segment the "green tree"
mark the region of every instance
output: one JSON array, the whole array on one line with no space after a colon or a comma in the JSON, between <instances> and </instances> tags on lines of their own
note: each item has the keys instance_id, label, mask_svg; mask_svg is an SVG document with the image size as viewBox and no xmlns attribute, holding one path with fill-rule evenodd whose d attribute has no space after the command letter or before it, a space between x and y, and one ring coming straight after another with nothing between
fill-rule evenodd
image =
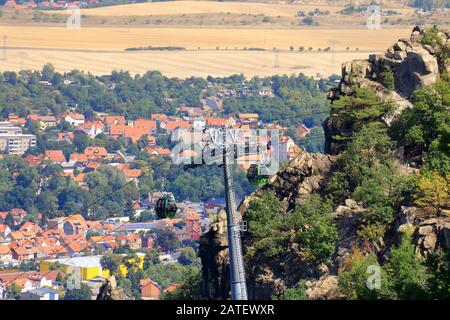
<instances>
[{"instance_id":1,"label":"green tree","mask_svg":"<svg viewBox=\"0 0 450 320\"><path fill-rule=\"evenodd\" d=\"M288 235L283 230L283 226L285 221L284 217L285 217L283 205L274 195L268 192L263 192L259 197L252 201L247 211L246 217L248 224L248 229L253 239L252 246L255 250L249 250L248 254L252 255L259 251L264 252L264 255L269 256L273 256L283 252L287 249L288 241Z\"/></svg>"},{"instance_id":2,"label":"green tree","mask_svg":"<svg viewBox=\"0 0 450 320\"><path fill-rule=\"evenodd\" d=\"M21 289L17 284L13 282L6 287L5 292L5 296L9 299L19 299L19 298L21 294Z\"/></svg>"},{"instance_id":3,"label":"green tree","mask_svg":"<svg viewBox=\"0 0 450 320\"><path fill-rule=\"evenodd\" d=\"M427 208L432 208L435 214L439 215L444 208L450 207L450 174L445 178L441 176L436 172L432 172L421 176L418 181L417 190L415 195L415 203L419 206Z\"/></svg>"},{"instance_id":4,"label":"green tree","mask_svg":"<svg viewBox=\"0 0 450 320\"><path fill-rule=\"evenodd\" d=\"M287 221L287 228L293 231L290 236L291 241L298 244L298 250L304 258L315 263L331 263L331 257L335 250L336 243L338 239L338 235L337 228L331 217L333 210L331 201L322 198L318 195L311 195L303 204L297 205L292 212L288 214Z\"/></svg>"},{"instance_id":5,"label":"green tree","mask_svg":"<svg viewBox=\"0 0 450 320\"><path fill-rule=\"evenodd\" d=\"M84 283L81 283L81 285L80 289L69 289L65 294L63 300L91 300L92 293L88 285Z\"/></svg>"},{"instance_id":6,"label":"green tree","mask_svg":"<svg viewBox=\"0 0 450 320\"><path fill-rule=\"evenodd\" d=\"M102 267L102 269L106 269L109 270L111 275L116 275L119 270L119 267L122 261L122 256L118 255L110 254L108 254L101 257L100 263Z\"/></svg>"},{"instance_id":7,"label":"green tree","mask_svg":"<svg viewBox=\"0 0 450 320\"><path fill-rule=\"evenodd\" d=\"M404 234L401 243L398 247L391 250L389 259L383 268L387 273L389 280L388 282L391 290L395 294L395 298L402 299L411 299L413 300L429 298L428 290L429 290L428 284L430 276L423 260L415 254L415 247L411 240L411 236Z\"/></svg>"},{"instance_id":8,"label":"green tree","mask_svg":"<svg viewBox=\"0 0 450 320\"><path fill-rule=\"evenodd\" d=\"M281 295L272 297L273 299L282 300L307 300L307 295L304 281L300 281L296 286L291 288L287 288Z\"/></svg>"},{"instance_id":9,"label":"green tree","mask_svg":"<svg viewBox=\"0 0 450 320\"><path fill-rule=\"evenodd\" d=\"M187 247L182 249L179 257L178 260L179 263L186 266L187 265L191 265L193 264L198 266L200 265L200 261L197 260L199 260L197 254L194 249L195 248L189 247Z\"/></svg>"},{"instance_id":10,"label":"green tree","mask_svg":"<svg viewBox=\"0 0 450 320\"><path fill-rule=\"evenodd\" d=\"M366 255L357 249L353 249L353 253L344 260L344 269L339 273L338 282L338 292L347 299L357 300L355 299L369 300L383 298L388 298L390 295L388 289L388 279L386 273L383 271L374 254L370 254ZM369 287L368 284L369 276L371 275L370 268L377 268L380 272L380 282L381 288Z\"/></svg>"}]
</instances>

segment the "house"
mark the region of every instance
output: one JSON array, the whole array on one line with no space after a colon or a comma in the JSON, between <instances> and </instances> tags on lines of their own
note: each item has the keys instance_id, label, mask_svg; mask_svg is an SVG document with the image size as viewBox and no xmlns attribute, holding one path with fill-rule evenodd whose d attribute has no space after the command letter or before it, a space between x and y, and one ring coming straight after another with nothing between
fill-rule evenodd
<instances>
[{"instance_id":1,"label":"house","mask_svg":"<svg viewBox=\"0 0 450 320\"><path fill-rule=\"evenodd\" d=\"M29 154L24 158L26 162L27 162L29 166L39 166L42 162L44 160L44 156L42 155L34 156L36 155Z\"/></svg>"},{"instance_id":2,"label":"house","mask_svg":"<svg viewBox=\"0 0 450 320\"><path fill-rule=\"evenodd\" d=\"M8 246L4 245L0 245L0 265L6 263L10 263L13 258L12 252L10 248Z\"/></svg>"},{"instance_id":3,"label":"house","mask_svg":"<svg viewBox=\"0 0 450 320\"><path fill-rule=\"evenodd\" d=\"M27 261L34 259L34 254L33 250L27 249L24 247L19 247L11 249L13 259L14 259L20 262Z\"/></svg>"},{"instance_id":4,"label":"house","mask_svg":"<svg viewBox=\"0 0 450 320\"><path fill-rule=\"evenodd\" d=\"M5 224L0 224L0 238L4 238L8 237L11 232L11 230L9 226Z\"/></svg>"},{"instance_id":5,"label":"house","mask_svg":"<svg viewBox=\"0 0 450 320\"><path fill-rule=\"evenodd\" d=\"M57 136L57 141L62 142L72 142L74 138L74 133L72 132L59 132Z\"/></svg>"},{"instance_id":6,"label":"house","mask_svg":"<svg viewBox=\"0 0 450 320\"><path fill-rule=\"evenodd\" d=\"M149 146L145 148L145 150L149 155L164 156L170 156L171 154L171 153L170 149L159 147L157 147Z\"/></svg>"},{"instance_id":7,"label":"house","mask_svg":"<svg viewBox=\"0 0 450 320\"><path fill-rule=\"evenodd\" d=\"M198 107L183 106L178 108L178 110L183 114L187 116L201 116L202 114L202 109Z\"/></svg>"},{"instance_id":8,"label":"house","mask_svg":"<svg viewBox=\"0 0 450 320\"><path fill-rule=\"evenodd\" d=\"M109 158L108 159L109 161L113 163L127 163L133 161L134 161L135 157L134 155L126 155L122 152L119 150Z\"/></svg>"},{"instance_id":9,"label":"house","mask_svg":"<svg viewBox=\"0 0 450 320\"><path fill-rule=\"evenodd\" d=\"M170 133L171 132L178 128L182 128L187 129L191 126L190 125L188 121L186 121L171 120L166 122L166 131Z\"/></svg>"},{"instance_id":10,"label":"house","mask_svg":"<svg viewBox=\"0 0 450 320\"><path fill-rule=\"evenodd\" d=\"M103 123L109 128L114 125L125 125L126 123L125 117L124 116L120 116L108 115L102 118Z\"/></svg>"},{"instance_id":11,"label":"house","mask_svg":"<svg viewBox=\"0 0 450 320\"><path fill-rule=\"evenodd\" d=\"M172 284L165 289L164 288L164 293L171 293L173 292L180 287L180 285L176 283Z\"/></svg>"},{"instance_id":12,"label":"house","mask_svg":"<svg viewBox=\"0 0 450 320\"><path fill-rule=\"evenodd\" d=\"M141 298L144 300L159 300L161 292L161 289L157 283L148 278L144 279L141 279L139 285L140 290L141 294Z\"/></svg>"},{"instance_id":13,"label":"house","mask_svg":"<svg viewBox=\"0 0 450 320\"><path fill-rule=\"evenodd\" d=\"M159 121L159 122L168 120L168 116L164 114L151 114L151 120L154 120Z\"/></svg>"},{"instance_id":14,"label":"house","mask_svg":"<svg viewBox=\"0 0 450 320\"><path fill-rule=\"evenodd\" d=\"M43 233L43 229L37 224L32 222L25 222L21 227L19 230L19 232L26 232L34 234L32 235L34 236L39 235Z\"/></svg>"},{"instance_id":15,"label":"house","mask_svg":"<svg viewBox=\"0 0 450 320\"><path fill-rule=\"evenodd\" d=\"M221 107L222 101L220 99L214 98L207 98L205 101L207 107L212 110L214 111L218 111Z\"/></svg>"},{"instance_id":16,"label":"house","mask_svg":"<svg viewBox=\"0 0 450 320\"><path fill-rule=\"evenodd\" d=\"M279 149L279 161L283 161L290 160L298 156L298 155L302 150L300 147L299 148L291 138L287 136L284 136L280 138Z\"/></svg>"},{"instance_id":17,"label":"house","mask_svg":"<svg viewBox=\"0 0 450 320\"><path fill-rule=\"evenodd\" d=\"M20 300L59 300L59 295L58 291L48 288L39 288L24 292L20 295Z\"/></svg>"},{"instance_id":18,"label":"house","mask_svg":"<svg viewBox=\"0 0 450 320\"><path fill-rule=\"evenodd\" d=\"M211 128L215 128L224 127L226 126L226 119L220 118L206 118L206 126Z\"/></svg>"},{"instance_id":19,"label":"house","mask_svg":"<svg viewBox=\"0 0 450 320\"><path fill-rule=\"evenodd\" d=\"M90 138L94 138L99 134L104 132L105 125L99 120L92 120L94 121L90 121L78 126L75 131L80 131L84 133L90 137Z\"/></svg>"},{"instance_id":20,"label":"house","mask_svg":"<svg viewBox=\"0 0 450 320\"><path fill-rule=\"evenodd\" d=\"M1 224L5 223L6 219L9 214L9 212L5 211L7 212L0 212L0 224Z\"/></svg>"},{"instance_id":21,"label":"house","mask_svg":"<svg viewBox=\"0 0 450 320\"><path fill-rule=\"evenodd\" d=\"M239 123L242 125L248 125L252 128L256 128L258 124L259 119L259 115L255 113L242 113L238 115Z\"/></svg>"},{"instance_id":22,"label":"house","mask_svg":"<svg viewBox=\"0 0 450 320\"><path fill-rule=\"evenodd\" d=\"M93 147L88 147L84 150L84 154L89 158L87 159L97 158L101 158L105 157L108 153L106 149L103 147L91 146Z\"/></svg>"},{"instance_id":23,"label":"house","mask_svg":"<svg viewBox=\"0 0 450 320\"><path fill-rule=\"evenodd\" d=\"M43 123L46 128L49 127L53 127L57 125L57 120L55 116L39 116L39 121Z\"/></svg>"},{"instance_id":24,"label":"house","mask_svg":"<svg viewBox=\"0 0 450 320\"><path fill-rule=\"evenodd\" d=\"M62 150L46 150L44 153L44 159L47 160L51 161L55 163L60 164L66 162L66 159Z\"/></svg>"},{"instance_id":25,"label":"house","mask_svg":"<svg viewBox=\"0 0 450 320\"><path fill-rule=\"evenodd\" d=\"M131 249L133 250L137 250L142 248L142 239L140 234L126 234L128 235L124 235L116 237L116 243L118 247L122 247L127 246Z\"/></svg>"},{"instance_id":26,"label":"house","mask_svg":"<svg viewBox=\"0 0 450 320\"><path fill-rule=\"evenodd\" d=\"M20 208L15 208L11 210L10 209L9 214L13 221L14 225L19 225L23 222L23 218L27 215L27 212L24 210Z\"/></svg>"},{"instance_id":27,"label":"house","mask_svg":"<svg viewBox=\"0 0 450 320\"><path fill-rule=\"evenodd\" d=\"M147 134L152 135L156 134L157 125L155 120L149 120L140 118L140 119L135 120L134 124L134 128L140 129L144 129Z\"/></svg>"},{"instance_id":28,"label":"house","mask_svg":"<svg viewBox=\"0 0 450 320\"><path fill-rule=\"evenodd\" d=\"M310 129L303 124L300 124L297 128L297 132L298 136L302 138L308 136L306 135L310 134L311 130L312 129Z\"/></svg>"},{"instance_id":29,"label":"house","mask_svg":"<svg viewBox=\"0 0 450 320\"><path fill-rule=\"evenodd\" d=\"M83 216L79 214L68 217L63 217L52 219L47 222L47 230L53 230L62 232L66 235L72 235L85 234L88 230L87 223Z\"/></svg>"},{"instance_id":30,"label":"house","mask_svg":"<svg viewBox=\"0 0 450 320\"><path fill-rule=\"evenodd\" d=\"M70 162L74 162L83 165L87 164L88 160L88 156L86 154L82 153L72 153L69 160Z\"/></svg>"},{"instance_id":31,"label":"house","mask_svg":"<svg viewBox=\"0 0 450 320\"><path fill-rule=\"evenodd\" d=\"M112 125L110 128L110 134L113 138L117 138L124 137L131 140L134 143L144 136L149 135L150 135L149 131L150 130L144 127L138 128L137 128L125 125Z\"/></svg>"},{"instance_id":32,"label":"house","mask_svg":"<svg viewBox=\"0 0 450 320\"><path fill-rule=\"evenodd\" d=\"M76 127L84 124L85 120L85 119L84 115L77 113L70 113L66 115L65 115L63 119L71 125Z\"/></svg>"}]
</instances>

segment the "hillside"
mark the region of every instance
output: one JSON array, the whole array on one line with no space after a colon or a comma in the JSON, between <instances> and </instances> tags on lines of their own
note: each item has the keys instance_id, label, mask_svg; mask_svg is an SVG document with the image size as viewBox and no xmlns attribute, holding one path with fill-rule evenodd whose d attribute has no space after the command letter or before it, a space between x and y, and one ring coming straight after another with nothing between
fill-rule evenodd
<instances>
[{"instance_id":1,"label":"hillside","mask_svg":"<svg viewBox=\"0 0 450 320\"><path fill-rule=\"evenodd\" d=\"M331 115L325 122L328 154L310 154L305 152L285 166L266 185L244 200L239 207L242 218L247 221L249 231L243 234L243 241L249 297L255 299L441 299L449 296L450 244L450 197L449 188L450 156L449 143L450 131L449 32L433 28L415 27L410 38L398 41L382 55L372 55L369 59L352 61L343 65L341 83L329 94L332 101ZM215 299L228 297L228 284L226 222L224 213L202 239L200 253L203 265L203 290L206 297ZM374 268L380 272L379 282L374 281Z\"/></svg>"}]
</instances>

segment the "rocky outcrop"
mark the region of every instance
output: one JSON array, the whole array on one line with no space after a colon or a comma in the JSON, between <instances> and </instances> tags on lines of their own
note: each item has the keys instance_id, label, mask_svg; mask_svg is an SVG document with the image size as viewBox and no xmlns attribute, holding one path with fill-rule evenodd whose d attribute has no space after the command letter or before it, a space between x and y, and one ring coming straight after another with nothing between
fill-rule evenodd
<instances>
[{"instance_id":1,"label":"rocky outcrop","mask_svg":"<svg viewBox=\"0 0 450 320\"><path fill-rule=\"evenodd\" d=\"M309 300L332 300L342 298L338 292L338 277L335 275L329 275L322 277L318 280L312 281L308 281L305 283L307 296Z\"/></svg>"},{"instance_id":2,"label":"rocky outcrop","mask_svg":"<svg viewBox=\"0 0 450 320\"><path fill-rule=\"evenodd\" d=\"M264 191L269 191L284 202L287 210L304 201L311 193L320 191L333 165L335 158L324 154L303 152L297 158L291 161L280 170L277 175L270 178L268 184L263 187L250 196L244 199L238 209L245 220L245 214L251 201L257 197ZM274 295L282 293L288 287L296 285L301 278L318 277L329 271L323 266L315 266L303 260L298 254L288 254L281 259L268 260L263 258L257 257L245 261L248 280L247 282L249 298L254 299L269 299ZM203 269L203 293L210 299L226 299L229 295L229 282L227 228L226 214L223 210L218 216L216 221L211 224L210 231L201 237L200 252ZM251 239L244 235L243 239L244 253L247 247L251 246Z\"/></svg>"},{"instance_id":3,"label":"rocky outcrop","mask_svg":"<svg viewBox=\"0 0 450 320\"><path fill-rule=\"evenodd\" d=\"M372 243L363 242L358 237L358 231L367 209L352 199L347 199L333 211L339 237L331 265L316 265L307 261L295 251L295 243L291 243L287 250L278 256L268 258L262 254L247 255L245 260L248 294L250 299L268 299L281 294L288 288L296 286L300 280L305 280L306 290L309 299L338 299L338 274L343 267L346 258L355 248L376 253L381 263L387 257L392 246L398 244L403 233L412 231L416 242L416 254L425 256L431 252L450 249L450 218L438 217L426 220L416 207L402 207L384 235ZM332 101L344 95L352 95L356 87L367 88L377 93L382 101L397 101L397 106L391 114L387 114L383 119L389 125L402 110L412 105L408 100L412 92L419 87L433 83L448 66L440 57L441 47L435 48L420 44L425 31L415 27L410 39L401 39L381 55L371 55L368 60L356 60L343 65L341 83L329 94ZM257 198L265 191L270 192L283 202L286 214L297 205L302 203L313 193L326 194L329 177L333 171L337 156L345 147L340 141L333 140L331 136L341 132L349 132L353 130L353 124L349 121L332 115L325 120L324 127L326 135L326 154L313 154L304 152L286 165L261 188L242 202L237 210L244 220L251 201ZM206 297L213 299L225 299L229 297L229 269L226 213L222 211L211 225L210 231L201 237L200 252L203 268L203 291ZM395 90L389 90L383 85L382 74L386 67L394 73ZM252 247L252 240L249 234L244 234L242 240L244 254L249 252ZM449 33L441 32L440 36L446 45L448 50ZM411 173L410 167L404 167L405 174Z\"/></svg>"},{"instance_id":4,"label":"rocky outcrop","mask_svg":"<svg viewBox=\"0 0 450 320\"><path fill-rule=\"evenodd\" d=\"M416 243L416 254L423 256L427 256L430 252L443 251L450 251L450 219L440 218L431 218L433 219L428 219L419 224L415 230L414 234L414 238Z\"/></svg>"},{"instance_id":5,"label":"rocky outcrop","mask_svg":"<svg viewBox=\"0 0 450 320\"><path fill-rule=\"evenodd\" d=\"M243 214L248 208L249 203L263 191L267 191L271 192L278 198L284 202L287 210L291 209L297 204L302 203L311 193L319 191L323 186L325 179L330 171L335 160L335 157L318 153L310 153L303 151L299 156L291 161L285 166L274 176L270 178L268 184L256 191L252 196L245 198L237 210Z\"/></svg>"},{"instance_id":6,"label":"rocky outcrop","mask_svg":"<svg viewBox=\"0 0 450 320\"><path fill-rule=\"evenodd\" d=\"M338 86L329 92L329 97L332 101L344 96L351 96L356 88L366 88L376 93L382 101L394 101L396 106L393 111L383 117L384 121L389 125L395 120L402 110L411 106L411 102L408 100L413 92L423 86L433 84L442 74L450 69L450 61L441 57L450 55L450 31L443 31L438 33L439 43L434 47L422 44L422 39L429 28L414 27L410 39L401 39L394 44L383 54L371 54L367 60L353 60L342 65L342 77ZM324 128L326 136L325 151L330 154L339 154L345 147L344 143L332 137L338 134L352 131L352 123L344 119L339 119L336 115L332 115L324 121ZM393 73L394 81L394 89L388 90L383 82L383 73L387 70Z\"/></svg>"},{"instance_id":7,"label":"rocky outcrop","mask_svg":"<svg viewBox=\"0 0 450 320\"><path fill-rule=\"evenodd\" d=\"M125 293L123 289L123 288L117 286L116 280L114 276L108 278L104 284L100 287L99 293L97 297L97 300L130 300L130 299Z\"/></svg>"},{"instance_id":8,"label":"rocky outcrop","mask_svg":"<svg viewBox=\"0 0 450 320\"><path fill-rule=\"evenodd\" d=\"M210 230L201 237L199 255L202 262L203 279L202 284L202 291L204 296L210 299L227 299L229 296L229 265L228 246L226 213L223 209L216 218L218 219L210 225Z\"/></svg>"}]
</instances>

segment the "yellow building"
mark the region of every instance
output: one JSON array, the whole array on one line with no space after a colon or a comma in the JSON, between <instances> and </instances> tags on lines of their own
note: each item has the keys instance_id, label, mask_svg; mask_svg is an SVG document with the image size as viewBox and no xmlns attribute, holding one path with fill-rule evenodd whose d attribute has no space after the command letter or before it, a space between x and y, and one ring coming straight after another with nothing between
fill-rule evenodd
<instances>
[{"instance_id":1,"label":"yellow building","mask_svg":"<svg viewBox=\"0 0 450 320\"><path fill-rule=\"evenodd\" d=\"M72 274L78 267L82 280L89 280L97 277L101 277L106 278L110 276L109 270L102 268L100 263L102 255L98 255L96 256L89 256L55 259L46 260L40 262L40 271L45 272L49 271L52 265L59 263L66 274ZM140 261L134 261L140 269L143 269L144 263L145 255L139 252L136 259ZM119 271L122 276L126 276L128 270L123 262L119 267Z\"/></svg>"},{"instance_id":2,"label":"yellow building","mask_svg":"<svg viewBox=\"0 0 450 320\"><path fill-rule=\"evenodd\" d=\"M44 272L49 271L52 265L59 263L62 267L65 273L72 274L78 267L82 280L89 280L93 278L100 277L109 277L109 270L103 270L100 263L101 256L86 256L84 257L79 257L45 260L40 263L40 271Z\"/></svg>"}]
</instances>

